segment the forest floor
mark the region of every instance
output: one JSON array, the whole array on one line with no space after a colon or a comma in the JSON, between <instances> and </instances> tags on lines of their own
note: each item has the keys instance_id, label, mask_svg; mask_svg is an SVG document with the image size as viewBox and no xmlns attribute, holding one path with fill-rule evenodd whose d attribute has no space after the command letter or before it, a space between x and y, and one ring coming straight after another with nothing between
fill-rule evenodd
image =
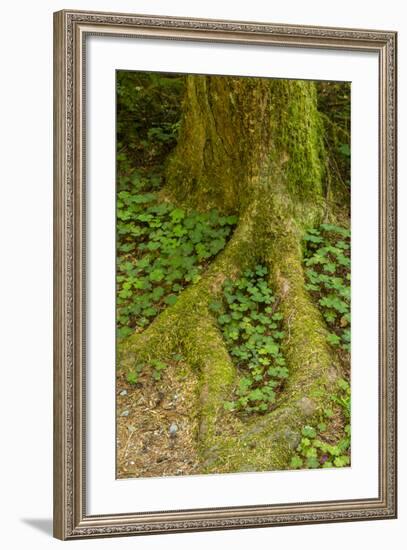
<instances>
[{"instance_id":1,"label":"forest floor","mask_svg":"<svg viewBox=\"0 0 407 550\"><path fill-rule=\"evenodd\" d=\"M117 395L117 478L171 476L198 473L200 468L196 446L196 435L198 430L196 385L191 377L179 370L167 369L163 374L160 381L154 381L148 373L142 374L137 385L128 383L123 376L118 377L116 389Z\"/></svg>"}]
</instances>

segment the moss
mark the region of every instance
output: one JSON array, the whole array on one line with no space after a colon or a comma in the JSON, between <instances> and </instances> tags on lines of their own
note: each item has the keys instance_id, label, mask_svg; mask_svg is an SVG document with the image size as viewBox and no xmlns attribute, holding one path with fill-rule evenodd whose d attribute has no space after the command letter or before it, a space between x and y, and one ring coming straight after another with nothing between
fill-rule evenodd
<instances>
[{"instance_id":1,"label":"moss","mask_svg":"<svg viewBox=\"0 0 407 550\"><path fill-rule=\"evenodd\" d=\"M296 228L287 226L286 230L276 235L269 245L267 255L272 284L281 298L281 309L284 315L288 337L285 343L284 350L286 358L291 364L292 372L303 370L303 362L310 362L310 368L314 365L318 366L318 375L329 371L336 362L326 341L327 330L319 310L314 306L305 288L305 283L302 265L301 249Z\"/></svg>"},{"instance_id":2,"label":"moss","mask_svg":"<svg viewBox=\"0 0 407 550\"><path fill-rule=\"evenodd\" d=\"M219 100L219 86L222 82L222 78L199 76L188 76L187 80L182 127L176 150L168 160L166 168L166 176L167 186L171 194L180 202L188 204L193 204L194 208L208 209L215 206L224 212L231 213L237 211L236 204L235 188L234 183L243 177L239 172L239 165L236 158L231 157L231 151L236 150L233 134L228 133L228 121L222 119L228 111L216 109L216 104Z\"/></svg>"},{"instance_id":3,"label":"moss","mask_svg":"<svg viewBox=\"0 0 407 550\"><path fill-rule=\"evenodd\" d=\"M273 87L273 97L271 101L271 122L273 130L274 146L271 152L275 166L279 171L290 195L297 200L315 200L322 196L322 181L324 173L324 148L322 138L322 124L320 116L317 110L317 95L314 83L307 81L287 81L276 81Z\"/></svg>"},{"instance_id":4,"label":"moss","mask_svg":"<svg viewBox=\"0 0 407 550\"><path fill-rule=\"evenodd\" d=\"M167 189L177 200L204 209L216 206L223 211L244 213L256 194L269 195L282 188L286 197L291 197L291 202L305 204L313 210L317 204L322 209L323 186L322 182L326 163L322 135L323 126L317 108L316 86L311 82L251 78L188 76L179 143L167 163L166 172Z\"/></svg>"},{"instance_id":5,"label":"moss","mask_svg":"<svg viewBox=\"0 0 407 550\"><path fill-rule=\"evenodd\" d=\"M282 470L288 468L289 461L300 437L301 429L304 425L303 418L295 406L277 409L264 417L258 417L245 423L235 423L233 427L236 433L213 437L209 440L203 468L206 473L214 473L252 471L261 471Z\"/></svg>"},{"instance_id":6,"label":"moss","mask_svg":"<svg viewBox=\"0 0 407 550\"><path fill-rule=\"evenodd\" d=\"M199 413L199 440L204 450L208 438L214 434L219 416L223 411L223 403L229 394L236 376L236 371L224 345L223 340L208 311L205 315L200 317L197 323L192 326L185 340L183 348L187 362L199 373L199 383L198 388L200 408Z\"/></svg>"}]
</instances>

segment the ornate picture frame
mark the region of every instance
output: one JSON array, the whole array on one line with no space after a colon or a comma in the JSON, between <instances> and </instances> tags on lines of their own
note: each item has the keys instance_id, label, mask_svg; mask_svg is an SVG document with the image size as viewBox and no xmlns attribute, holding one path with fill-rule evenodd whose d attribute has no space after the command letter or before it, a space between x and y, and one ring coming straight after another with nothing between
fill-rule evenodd
<instances>
[{"instance_id":1,"label":"ornate picture frame","mask_svg":"<svg viewBox=\"0 0 407 550\"><path fill-rule=\"evenodd\" d=\"M396 32L387 31L313 27L249 22L223 21L128 14L117 14L63 10L54 14L54 536L60 539L66 539L275 526L285 525L395 518L397 512L396 389L396 136ZM161 511L115 512L93 515L87 512L87 404L86 350L87 334L86 311L86 207L86 62L86 40L91 36L145 38L217 44L232 44L373 53L377 55L378 66L379 128L378 143L378 244L378 359L378 493L376 497L276 504L263 503L222 507L215 506Z\"/></svg>"}]
</instances>

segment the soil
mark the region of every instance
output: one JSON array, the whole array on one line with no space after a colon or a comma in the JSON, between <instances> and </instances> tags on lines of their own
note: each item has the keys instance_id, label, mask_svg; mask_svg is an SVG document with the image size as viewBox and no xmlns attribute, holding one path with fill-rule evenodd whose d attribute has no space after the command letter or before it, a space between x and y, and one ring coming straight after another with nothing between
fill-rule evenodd
<instances>
[{"instance_id":1,"label":"soil","mask_svg":"<svg viewBox=\"0 0 407 550\"><path fill-rule=\"evenodd\" d=\"M174 476L198 473L199 464L196 446L196 439L198 428L197 407L197 384L184 365L178 364L177 369L169 368L163 372L160 380L155 381L149 371L142 373L137 384L129 384L123 376L118 376L116 388L117 396L117 478Z\"/></svg>"}]
</instances>

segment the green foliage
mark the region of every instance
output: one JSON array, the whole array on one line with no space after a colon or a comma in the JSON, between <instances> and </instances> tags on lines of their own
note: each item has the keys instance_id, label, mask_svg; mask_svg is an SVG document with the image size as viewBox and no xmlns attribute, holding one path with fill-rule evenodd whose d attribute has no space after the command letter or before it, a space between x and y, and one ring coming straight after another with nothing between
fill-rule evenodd
<instances>
[{"instance_id":1,"label":"green foliage","mask_svg":"<svg viewBox=\"0 0 407 550\"><path fill-rule=\"evenodd\" d=\"M320 307L330 331L327 338L330 345L341 352L349 361L350 343L350 231L334 225L324 224L318 228L309 230L304 238L305 243L304 258L307 288ZM302 430L302 437L290 464L290 468L313 468L342 467L350 465L350 386L347 380L339 379L336 392L331 397L331 406L326 406L322 413L322 420L316 427L304 426ZM327 435L328 426L334 426L333 432L339 430L335 423L339 421L344 423L343 436L334 443Z\"/></svg>"},{"instance_id":2,"label":"green foliage","mask_svg":"<svg viewBox=\"0 0 407 550\"><path fill-rule=\"evenodd\" d=\"M144 72L117 71L117 158L119 170L123 174L128 174L137 166L155 165L160 164L176 142L181 114L181 103L184 87L184 75Z\"/></svg>"},{"instance_id":3,"label":"green foliage","mask_svg":"<svg viewBox=\"0 0 407 550\"><path fill-rule=\"evenodd\" d=\"M334 443L330 442L327 436L327 424L321 421L316 428L307 425L302 428L301 439L295 453L292 457L290 463L290 467L294 469L307 468L327 468L348 466L350 463L350 388L348 381L340 379L337 384L337 390L335 394L331 396L332 403L339 405L339 412L346 421L343 437ZM335 415L331 409L328 409L323 413L326 418L331 419Z\"/></svg>"},{"instance_id":4,"label":"green foliage","mask_svg":"<svg viewBox=\"0 0 407 550\"><path fill-rule=\"evenodd\" d=\"M338 390L336 394L332 396L332 401L340 406L345 419L348 423L350 422L351 408L351 394L349 382L343 378L339 379L337 384L338 386Z\"/></svg>"},{"instance_id":5,"label":"green foliage","mask_svg":"<svg viewBox=\"0 0 407 550\"><path fill-rule=\"evenodd\" d=\"M157 382L161 380L163 372L171 365L173 366L180 363L180 362L184 361L184 357L178 353L173 353L169 358L169 362L165 362L158 360L154 359L147 363L137 363L127 374L127 382L131 384L138 384L140 377L143 372L148 371L151 373L151 377L154 382Z\"/></svg>"},{"instance_id":6,"label":"green foliage","mask_svg":"<svg viewBox=\"0 0 407 550\"><path fill-rule=\"evenodd\" d=\"M161 379L162 371L166 369L168 365L167 364L157 360L153 360L151 363L153 368L153 373L152 375L154 380L157 381Z\"/></svg>"},{"instance_id":7,"label":"green foliage","mask_svg":"<svg viewBox=\"0 0 407 550\"><path fill-rule=\"evenodd\" d=\"M324 224L317 229L310 229L304 237L305 244L304 261L306 267L305 271L307 283L306 287L317 302L321 310L330 331L327 340L334 347L346 353L350 353L350 234L349 230L334 225Z\"/></svg>"},{"instance_id":8,"label":"green foliage","mask_svg":"<svg viewBox=\"0 0 407 550\"><path fill-rule=\"evenodd\" d=\"M254 269L245 271L242 277L236 281L227 280L224 284L222 301L213 301L209 306L216 317L224 336L229 352L241 375L235 394L235 399L224 404L225 409L231 411L243 411L251 413L266 413L276 401L277 394L289 372L279 346L285 334L281 328L282 315L277 309L277 301L267 283L267 267L258 264Z\"/></svg>"},{"instance_id":9,"label":"green foliage","mask_svg":"<svg viewBox=\"0 0 407 550\"><path fill-rule=\"evenodd\" d=\"M318 97L318 108L322 115L324 124L324 133L325 145L328 155L329 169L335 182L349 191L350 185L350 130L351 90L349 82L335 82L321 81L317 83Z\"/></svg>"},{"instance_id":10,"label":"green foliage","mask_svg":"<svg viewBox=\"0 0 407 550\"><path fill-rule=\"evenodd\" d=\"M175 303L178 295L189 283L197 282L208 262L222 250L237 221L236 216L222 216L214 209L206 213L184 210L165 202L157 202L157 190L160 184L160 178L143 176L140 172L135 171L131 177L125 176L118 177L117 214L117 316L118 338L125 337L137 329L143 329L167 306Z\"/></svg>"},{"instance_id":11,"label":"green foliage","mask_svg":"<svg viewBox=\"0 0 407 550\"><path fill-rule=\"evenodd\" d=\"M140 363L139 363L134 366L133 370L129 371L127 375L127 380L130 384L134 384L138 383L139 377L144 367L144 364Z\"/></svg>"}]
</instances>

